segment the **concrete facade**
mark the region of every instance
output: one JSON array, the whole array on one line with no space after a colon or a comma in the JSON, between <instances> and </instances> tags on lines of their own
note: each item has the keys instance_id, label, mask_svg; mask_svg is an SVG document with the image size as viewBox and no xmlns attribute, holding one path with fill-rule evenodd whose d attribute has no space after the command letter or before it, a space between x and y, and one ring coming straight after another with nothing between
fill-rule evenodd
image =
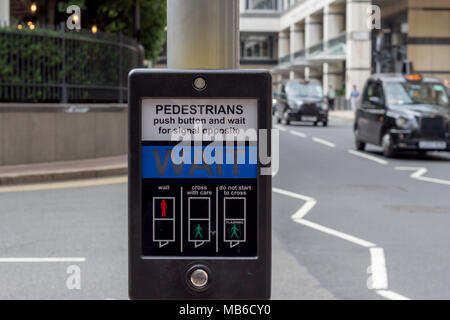
<instances>
[{"instance_id":1,"label":"concrete facade","mask_svg":"<svg viewBox=\"0 0 450 320\"><path fill-rule=\"evenodd\" d=\"M325 91L331 86L338 90L356 84L361 91L365 80L371 71L371 43L370 32L366 22L368 17L367 8L373 3L369 0L300 0L287 2L279 2L278 9L284 9L263 15L259 10L252 15L253 11L241 4L241 32L256 32L259 25L265 26L258 31L265 32L274 31L278 36L278 65L268 67L272 71L275 85L288 78L315 78L321 80Z\"/></svg>"},{"instance_id":2,"label":"concrete facade","mask_svg":"<svg viewBox=\"0 0 450 320\"><path fill-rule=\"evenodd\" d=\"M411 39L408 45L407 51L408 57L414 64L414 69L426 75L440 78L443 80L450 80L450 1L444 0L410 0L408 3L408 38Z\"/></svg>"},{"instance_id":3,"label":"concrete facade","mask_svg":"<svg viewBox=\"0 0 450 320\"><path fill-rule=\"evenodd\" d=\"M49 107L38 110L23 110L3 104L0 108L0 144L0 165L8 165L84 159L121 155L127 153L127 106L116 107L112 110L102 110L102 108L93 108L87 112L65 112L56 106L57 110L53 110Z\"/></svg>"},{"instance_id":4,"label":"concrete facade","mask_svg":"<svg viewBox=\"0 0 450 320\"><path fill-rule=\"evenodd\" d=\"M10 21L10 0L0 0L0 26L3 25L9 25Z\"/></svg>"},{"instance_id":5,"label":"concrete facade","mask_svg":"<svg viewBox=\"0 0 450 320\"><path fill-rule=\"evenodd\" d=\"M261 6L251 7L252 1L241 0L241 32L265 33L271 32L278 37L277 65L265 65L273 74L275 90L280 89L276 86L283 80L291 78L317 78L322 81L325 90L331 85L336 89L345 89L347 97L355 84L361 93L366 78L378 68L383 72L400 72L402 61L406 59L413 62L414 70L425 75L437 77L443 80L450 80L450 0L305 0L289 1L279 0L277 6L261 9ZM376 60L376 38L380 33L384 36L382 52ZM378 9L380 14L381 28L377 30L372 23ZM245 69L249 66L241 64Z\"/></svg>"}]
</instances>

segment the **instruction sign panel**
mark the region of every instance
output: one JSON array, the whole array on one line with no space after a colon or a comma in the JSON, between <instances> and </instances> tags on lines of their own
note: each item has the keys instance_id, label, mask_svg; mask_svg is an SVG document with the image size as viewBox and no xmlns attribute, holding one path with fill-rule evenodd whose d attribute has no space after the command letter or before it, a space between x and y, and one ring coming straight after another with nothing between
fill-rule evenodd
<instances>
[{"instance_id":1,"label":"instruction sign panel","mask_svg":"<svg viewBox=\"0 0 450 320\"><path fill-rule=\"evenodd\" d=\"M144 99L142 102L142 140L170 141L174 135L193 134L203 134L208 135L225 134L237 135L238 137L248 129L257 130L257 99Z\"/></svg>"},{"instance_id":2,"label":"instruction sign panel","mask_svg":"<svg viewBox=\"0 0 450 320\"><path fill-rule=\"evenodd\" d=\"M257 99L196 99L153 98L142 100L141 148L142 178L142 250L144 256L196 256L251 257L257 256L257 229L258 218L256 213L257 201L258 152L257 141Z\"/></svg>"},{"instance_id":3,"label":"instruction sign panel","mask_svg":"<svg viewBox=\"0 0 450 320\"><path fill-rule=\"evenodd\" d=\"M132 299L266 299L270 298L271 272L271 186L272 163L277 164L277 152L272 149L271 115L272 95L272 80L269 70L206 70L136 69L129 73L129 171L128 175L129 277L129 294Z\"/></svg>"}]
</instances>

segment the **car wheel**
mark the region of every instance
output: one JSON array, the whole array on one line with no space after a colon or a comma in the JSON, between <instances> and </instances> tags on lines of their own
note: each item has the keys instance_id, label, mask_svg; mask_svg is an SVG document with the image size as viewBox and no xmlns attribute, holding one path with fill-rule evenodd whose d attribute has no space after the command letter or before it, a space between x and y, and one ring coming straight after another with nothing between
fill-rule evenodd
<instances>
[{"instance_id":1,"label":"car wheel","mask_svg":"<svg viewBox=\"0 0 450 320\"><path fill-rule=\"evenodd\" d=\"M329 122L326 121L322 122L323 127L327 127L328 123Z\"/></svg>"},{"instance_id":2,"label":"car wheel","mask_svg":"<svg viewBox=\"0 0 450 320\"><path fill-rule=\"evenodd\" d=\"M360 151L364 151L365 149L366 144L358 139L358 134L359 134L358 130L355 130L354 135L355 133L355 148Z\"/></svg>"},{"instance_id":3,"label":"car wheel","mask_svg":"<svg viewBox=\"0 0 450 320\"><path fill-rule=\"evenodd\" d=\"M395 156L395 151L392 145L390 136L389 134L385 134L382 139L382 141L383 153L385 157L391 158Z\"/></svg>"},{"instance_id":4,"label":"car wheel","mask_svg":"<svg viewBox=\"0 0 450 320\"><path fill-rule=\"evenodd\" d=\"M290 120L288 118L287 113L286 111L283 115L283 120L285 121L283 121L285 125L290 125Z\"/></svg>"},{"instance_id":5,"label":"car wheel","mask_svg":"<svg viewBox=\"0 0 450 320\"><path fill-rule=\"evenodd\" d=\"M314 124L312 125L317 126L318 124L318 122L314 122Z\"/></svg>"},{"instance_id":6,"label":"car wheel","mask_svg":"<svg viewBox=\"0 0 450 320\"><path fill-rule=\"evenodd\" d=\"M419 155L424 156L428 153L427 152L426 150L419 150L418 153Z\"/></svg>"}]
</instances>

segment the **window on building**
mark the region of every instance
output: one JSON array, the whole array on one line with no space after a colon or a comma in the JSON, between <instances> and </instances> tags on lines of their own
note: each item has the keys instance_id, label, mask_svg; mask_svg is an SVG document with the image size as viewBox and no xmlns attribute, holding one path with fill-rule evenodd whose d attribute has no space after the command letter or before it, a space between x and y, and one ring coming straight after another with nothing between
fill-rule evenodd
<instances>
[{"instance_id":1,"label":"window on building","mask_svg":"<svg viewBox=\"0 0 450 320\"><path fill-rule=\"evenodd\" d=\"M297 3L300 1L298 0L280 0L280 6L279 6L282 11L288 10L289 9Z\"/></svg>"},{"instance_id":2,"label":"window on building","mask_svg":"<svg viewBox=\"0 0 450 320\"><path fill-rule=\"evenodd\" d=\"M277 10L278 8L278 0L246 0L246 10Z\"/></svg>"},{"instance_id":3,"label":"window on building","mask_svg":"<svg viewBox=\"0 0 450 320\"><path fill-rule=\"evenodd\" d=\"M241 45L240 43L241 51L241 59L274 59L274 35L241 35Z\"/></svg>"}]
</instances>

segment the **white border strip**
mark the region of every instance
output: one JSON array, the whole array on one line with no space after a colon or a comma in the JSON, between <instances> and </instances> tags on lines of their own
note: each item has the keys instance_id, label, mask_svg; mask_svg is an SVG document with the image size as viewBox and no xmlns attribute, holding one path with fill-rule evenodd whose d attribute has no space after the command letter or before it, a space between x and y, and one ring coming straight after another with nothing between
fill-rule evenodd
<instances>
[{"instance_id":1,"label":"white border strip","mask_svg":"<svg viewBox=\"0 0 450 320\"><path fill-rule=\"evenodd\" d=\"M274 125L273 127L276 129L280 130L278 131L283 131L284 132L288 131L286 128L279 125Z\"/></svg>"},{"instance_id":2,"label":"white border strip","mask_svg":"<svg viewBox=\"0 0 450 320\"><path fill-rule=\"evenodd\" d=\"M376 293L383 297L387 299L394 300L412 300L409 298L392 291L388 290L376 290Z\"/></svg>"},{"instance_id":3,"label":"white border strip","mask_svg":"<svg viewBox=\"0 0 450 320\"><path fill-rule=\"evenodd\" d=\"M427 182L436 183L446 185L450 185L450 181L448 180L434 178L426 177L422 176L427 173L427 169L423 167L395 167L395 170L408 171L415 171L409 176L413 179L414 179Z\"/></svg>"},{"instance_id":4,"label":"white border strip","mask_svg":"<svg viewBox=\"0 0 450 320\"><path fill-rule=\"evenodd\" d=\"M371 264L371 272L372 276L371 277L372 281L370 285L371 289L388 289L388 280L384 252L383 248L379 247L374 248L370 248Z\"/></svg>"},{"instance_id":5,"label":"white border strip","mask_svg":"<svg viewBox=\"0 0 450 320\"><path fill-rule=\"evenodd\" d=\"M334 148L336 147L336 144L333 143L323 139L315 137L312 138L313 141L324 145L329 147Z\"/></svg>"},{"instance_id":6,"label":"white border strip","mask_svg":"<svg viewBox=\"0 0 450 320\"><path fill-rule=\"evenodd\" d=\"M271 191L284 195L306 201L306 203L290 217L295 222L309 227L314 229L337 237L364 247L369 247L371 259L371 264L368 270L371 275L367 284L369 289L375 289L374 291L381 296L387 299L394 300L409 300L411 299L389 290L379 290L388 288L388 279L384 249L380 247L378 247L373 243L344 233L318 224L304 219L303 218L315 205L317 202L314 198L277 188L273 187Z\"/></svg>"},{"instance_id":7,"label":"white border strip","mask_svg":"<svg viewBox=\"0 0 450 320\"><path fill-rule=\"evenodd\" d=\"M307 136L307 135L301 132L300 132L293 130L289 130L289 134L290 133L294 135L298 136L302 138L306 138Z\"/></svg>"},{"instance_id":8,"label":"white border strip","mask_svg":"<svg viewBox=\"0 0 450 320\"><path fill-rule=\"evenodd\" d=\"M296 219L295 222L299 223L314 229L337 237L342 239L364 247L373 247L376 245L375 244L365 240L355 237L328 227L323 226L313 222L303 219Z\"/></svg>"},{"instance_id":9,"label":"white border strip","mask_svg":"<svg viewBox=\"0 0 450 320\"><path fill-rule=\"evenodd\" d=\"M380 164L384 165L388 164L388 161L384 160L374 156L361 152L349 149L348 152L349 153L356 156L370 160Z\"/></svg>"},{"instance_id":10,"label":"white border strip","mask_svg":"<svg viewBox=\"0 0 450 320\"><path fill-rule=\"evenodd\" d=\"M301 219L316 205L317 201L313 198L295 193L273 187L272 190L274 192L291 197L306 201L306 203L297 210L290 218L294 220Z\"/></svg>"},{"instance_id":11,"label":"white border strip","mask_svg":"<svg viewBox=\"0 0 450 320\"><path fill-rule=\"evenodd\" d=\"M306 201L291 217L294 222L307 226L314 229L337 237L364 247L375 247L376 245L370 242L347 234L321 225L307 220L303 219L310 210L316 205L317 201L312 197L306 196L289 191L273 187L271 191L287 196Z\"/></svg>"},{"instance_id":12,"label":"white border strip","mask_svg":"<svg viewBox=\"0 0 450 320\"><path fill-rule=\"evenodd\" d=\"M6 258L0 258L0 263L36 263L63 262L85 262L87 258L83 257L40 257L42 258L36 257L8 257Z\"/></svg>"}]
</instances>

